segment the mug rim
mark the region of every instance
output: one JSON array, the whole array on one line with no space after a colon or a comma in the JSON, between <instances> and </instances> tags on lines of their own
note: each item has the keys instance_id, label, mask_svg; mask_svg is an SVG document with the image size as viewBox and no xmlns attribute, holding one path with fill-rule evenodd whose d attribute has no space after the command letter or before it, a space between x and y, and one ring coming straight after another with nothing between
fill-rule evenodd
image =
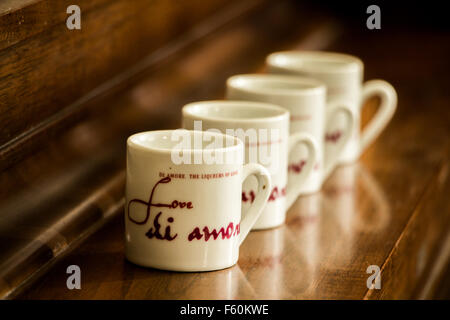
<instances>
[{"instance_id":1,"label":"mug rim","mask_svg":"<svg viewBox=\"0 0 450 320\"><path fill-rule=\"evenodd\" d=\"M236 137L229 135L221 133L208 131L190 130L182 128L177 129L161 130L145 131L139 132L132 135L127 138L127 147L133 148L138 150L157 153L170 155L173 150L181 151L186 152L190 154L221 152L225 153L228 152L243 151L244 146L242 141ZM152 135L167 136L172 134L176 131L181 132L187 132L191 136L194 134L199 134L209 136L221 136L229 140L233 140L233 144L229 146L227 145L217 148L203 148L199 149L189 148L183 148L177 149L173 148L167 148L156 146L143 145L143 144L136 141L136 139L142 136L150 136Z\"/></svg>"},{"instance_id":2,"label":"mug rim","mask_svg":"<svg viewBox=\"0 0 450 320\"><path fill-rule=\"evenodd\" d=\"M310 77L293 75L265 74L238 74L240 75L235 75L228 78L226 83L227 87L236 90L267 96L268 95L291 96L298 96L322 94L326 94L326 85L322 81ZM254 83L259 82L268 82L272 81L283 82L290 85L305 85L311 87L305 88L288 88L290 89L264 87L253 85L248 86L236 84L237 81Z\"/></svg>"},{"instance_id":3,"label":"mug rim","mask_svg":"<svg viewBox=\"0 0 450 320\"><path fill-rule=\"evenodd\" d=\"M288 110L277 105L268 103L242 100L210 100L206 101L200 101L187 104L182 108L182 114L183 118L187 117L196 120L204 120L216 122L232 122L242 124L257 122L274 122L281 121L285 119L289 119L290 114ZM223 107L220 109L225 109L229 107L238 107L256 110L271 111L277 114L272 115L247 118L239 118L239 114L234 117L224 117L217 115L209 115L199 114L195 112L195 108L210 109L218 107Z\"/></svg>"},{"instance_id":4,"label":"mug rim","mask_svg":"<svg viewBox=\"0 0 450 320\"><path fill-rule=\"evenodd\" d=\"M361 59L353 55L344 53L325 51L309 51L305 50L299 51L292 51L280 51L269 54L266 58L266 64L268 65L288 71L301 71L324 74L341 74L362 72L363 68L363 63ZM334 62L339 61L344 65L331 67L327 66L315 67L301 66L299 62L303 60L306 61L323 62ZM284 64L280 63L280 56L291 60Z\"/></svg>"}]
</instances>

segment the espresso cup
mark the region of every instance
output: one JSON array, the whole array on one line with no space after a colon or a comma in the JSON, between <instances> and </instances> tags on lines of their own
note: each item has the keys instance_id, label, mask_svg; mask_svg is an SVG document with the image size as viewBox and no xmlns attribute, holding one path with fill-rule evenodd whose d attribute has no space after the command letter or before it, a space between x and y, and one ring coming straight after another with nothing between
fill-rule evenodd
<instances>
[{"instance_id":1,"label":"espresso cup","mask_svg":"<svg viewBox=\"0 0 450 320\"><path fill-rule=\"evenodd\" d=\"M227 98L231 100L245 100L272 103L287 109L290 113L290 134L307 133L314 137L318 147L316 161L313 166L313 171L299 192L304 193L311 193L319 191L323 182L333 170L337 164L340 156L354 131L354 122L353 115L349 107L344 104L338 103L326 104L326 86L321 82L314 79L291 76L263 74L248 74L230 77L227 81ZM306 151L302 148L294 148L290 154L288 166L288 182L292 181L309 165Z\"/></svg>"},{"instance_id":2,"label":"espresso cup","mask_svg":"<svg viewBox=\"0 0 450 320\"><path fill-rule=\"evenodd\" d=\"M298 196L312 171L318 148L314 138L306 133L300 133L289 136L289 114L287 110L271 104L243 101L205 101L188 104L182 108L183 120L183 127L187 129L215 131L238 137L245 143L245 163L258 163L266 167L271 175L272 189L268 201L263 212L252 229L263 229L275 227L284 223L287 210ZM289 187L287 189L287 176L288 154L296 146L304 145L308 151L307 161L309 164L301 174L293 178L289 183ZM255 198L255 191L258 185L255 177L251 177L244 182L242 194L243 208L251 206Z\"/></svg>"},{"instance_id":3,"label":"espresso cup","mask_svg":"<svg viewBox=\"0 0 450 320\"><path fill-rule=\"evenodd\" d=\"M243 165L243 143L237 138L217 133L180 129L176 130L142 132L131 136L127 141L127 158L125 220L125 248L126 258L133 263L143 266L176 271L207 271L228 268L238 261L239 247L258 218L270 195L271 183L270 175L264 167L255 163ZM258 181L258 187L253 204L241 214L241 194L243 181L253 174Z\"/></svg>"},{"instance_id":4,"label":"espresso cup","mask_svg":"<svg viewBox=\"0 0 450 320\"><path fill-rule=\"evenodd\" d=\"M338 101L342 102L351 108L355 116L356 129L360 127L361 110L368 98L379 95L381 101L378 111L366 126L362 132L355 130L339 161L343 163L357 160L362 152L377 138L392 118L397 106L397 95L395 90L388 82L381 80L373 80L363 83L363 62L357 57L345 54L315 51L287 51L270 54L266 60L267 68L269 73L284 74L313 77L324 82L327 87L327 98L329 102Z\"/></svg>"}]
</instances>

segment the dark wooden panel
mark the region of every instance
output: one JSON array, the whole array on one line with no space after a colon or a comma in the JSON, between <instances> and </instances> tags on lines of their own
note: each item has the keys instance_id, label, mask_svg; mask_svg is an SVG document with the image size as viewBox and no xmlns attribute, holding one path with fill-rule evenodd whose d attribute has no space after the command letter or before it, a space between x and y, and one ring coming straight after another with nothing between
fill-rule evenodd
<instances>
[{"instance_id":1,"label":"dark wooden panel","mask_svg":"<svg viewBox=\"0 0 450 320\"><path fill-rule=\"evenodd\" d=\"M57 24L64 23L69 15L65 12L68 6L76 3L68 1L16 0L9 0L0 2L0 31L0 49L6 48L26 39L28 39L42 32L46 32ZM76 2L81 9L83 14L88 12L95 8L103 5L111 0L103 0L89 1L81 0Z\"/></svg>"},{"instance_id":2,"label":"dark wooden panel","mask_svg":"<svg viewBox=\"0 0 450 320\"><path fill-rule=\"evenodd\" d=\"M114 1L108 0L80 1L82 21L81 30L67 30L66 25L66 7L72 2L68 1L58 1L42 0L3 14L0 20L0 169L12 164L29 149L36 148L38 137L49 139L57 133L55 126L65 126L64 120L71 116L82 107L83 101L113 85L125 76L129 68L134 66L144 58L211 14L220 12L223 8L224 0L200 1L137 0L133 1L122 0ZM155 60L164 56L162 52L152 58Z\"/></svg>"}]
</instances>

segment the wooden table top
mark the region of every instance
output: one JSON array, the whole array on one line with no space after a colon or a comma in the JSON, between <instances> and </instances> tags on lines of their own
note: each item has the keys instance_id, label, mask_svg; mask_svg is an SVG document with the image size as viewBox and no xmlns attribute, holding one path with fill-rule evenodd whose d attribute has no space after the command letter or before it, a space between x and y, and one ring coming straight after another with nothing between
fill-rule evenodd
<instances>
[{"instance_id":1,"label":"wooden table top","mask_svg":"<svg viewBox=\"0 0 450 320\"><path fill-rule=\"evenodd\" d=\"M360 56L365 63L365 79L382 78L392 83L397 90L399 99L398 110L388 127L357 163L338 168L319 193L300 197L288 212L286 225L270 230L251 232L241 247L238 265L220 271L197 273L167 272L139 267L126 261L124 257L124 241L123 211L100 230L58 262L40 279L21 295L19 299L354 299L427 298L432 296L447 265L450 252L450 176L450 117L448 81L450 43L448 35L430 32L411 33L406 30L372 33L368 31L344 26L336 28L325 25L306 37L302 34L270 49L323 49L346 52ZM252 36L252 30L232 25L215 38L187 54L177 67L167 69L157 86L155 79L160 73L150 75L132 89L134 99L127 100L130 107L148 99L156 99L161 104L176 98L184 80L165 82L168 78L175 79L181 70L195 81L195 100L222 96L223 88L203 93L202 88L209 80L206 67L195 69L201 63L211 65L215 62L203 58L210 55L225 59L221 52L234 42L238 46ZM232 72L262 71L264 54L256 55L255 65L248 66L239 64L239 57L246 54L247 49L241 46L239 55L233 56L236 67ZM73 263L81 268L81 290L68 290L66 268ZM381 289L367 289L368 269L372 264L381 268ZM377 103L374 98L364 110L363 122L372 115ZM165 113L179 119L177 113L187 99L178 98L179 106ZM255 45L249 51L259 49Z\"/></svg>"}]
</instances>

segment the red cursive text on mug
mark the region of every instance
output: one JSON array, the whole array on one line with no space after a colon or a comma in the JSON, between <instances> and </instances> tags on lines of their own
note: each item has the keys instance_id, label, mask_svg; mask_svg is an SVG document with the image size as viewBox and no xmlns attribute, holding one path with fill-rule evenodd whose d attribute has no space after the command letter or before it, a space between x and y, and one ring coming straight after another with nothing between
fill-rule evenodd
<instances>
[{"instance_id":1,"label":"red cursive text on mug","mask_svg":"<svg viewBox=\"0 0 450 320\"><path fill-rule=\"evenodd\" d=\"M302 160L297 163L292 163L288 165L288 172L291 173L297 174L301 173L301 172L303 168L306 164L306 160ZM316 163L313 168L313 170L318 170L319 168L319 163Z\"/></svg>"},{"instance_id":2,"label":"red cursive text on mug","mask_svg":"<svg viewBox=\"0 0 450 320\"><path fill-rule=\"evenodd\" d=\"M268 199L268 201L274 201L277 199L286 195L286 187L279 189L276 185L272 190L270 195ZM249 200L252 204L255 198L255 192L252 190L251 190L247 192L243 191L242 194L242 201L244 202L248 202Z\"/></svg>"},{"instance_id":3,"label":"red cursive text on mug","mask_svg":"<svg viewBox=\"0 0 450 320\"><path fill-rule=\"evenodd\" d=\"M188 240L191 241L195 240L200 240L203 238L206 242L213 238L213 240L217 240L220 234L222 239L229 239L233 236L239 235L240 231L240 224L234 225L231 221L225 230L224 226L218 230L212 228L211 232L207 226L202 229L203 233L201 232L199 227L195 227L192 232L188 236Z\"/></svg>"},{"instance_id":4,"label":"red cursive text on mug","mask_svg":"<svg viewBox=\"0 0 450 320\"><path fill-rule=\"evenodd\" d=\"M301 162L296 163L292 163L288 165L288 172L299 173L301 172L306 163L306 161L304 160L299 161Z\"/></svg>"},{"instance_id":5,"label":"red cursive text on mug","mask_svg":"<svg viewBox=\"0 0 450 320\"><path fill-rule=\"evenodd\" d=\"M152 189L148 203L140 199L134 199L129 201L127 208L128 213L127 215L129 220L134 223L140 225L146 224L150 216L152 207L174 209L178 208L183 209L193 209L192 202L185 202L174 200L170 203L167 204L163 203L154 203L152 202L155 191L158 185L162 184L171 183L171 177L166 177L161 179L156 183ZM164 235L161 234L160 229L161 229L160 218L162 212L160 211L155 217L153 222L153 226L147 231L146 236L151 239L154 238L161 240L166 240L170 241L174 240L178 236L176 234L172 236L170 233L170 225L166 226ZM130 210L133 203L140 204L146 206L146 213L145 217L141 222L133 218ZM167 220L168 224L174 222L174 218L170 216Z\"/></svg>"},{"instance_id":6,"label":"red cursive text on mug","mask_svg":"<svg viewBox=\"0 0 450 320\"><path fill-rule=\"evenodd\" d=\"M325 141L328 142L336 143L340 138L342 136L342 132L340 130L336 130L335 132L330 133L326 133L325 137Z\"/></svg>"}]
</instances>

